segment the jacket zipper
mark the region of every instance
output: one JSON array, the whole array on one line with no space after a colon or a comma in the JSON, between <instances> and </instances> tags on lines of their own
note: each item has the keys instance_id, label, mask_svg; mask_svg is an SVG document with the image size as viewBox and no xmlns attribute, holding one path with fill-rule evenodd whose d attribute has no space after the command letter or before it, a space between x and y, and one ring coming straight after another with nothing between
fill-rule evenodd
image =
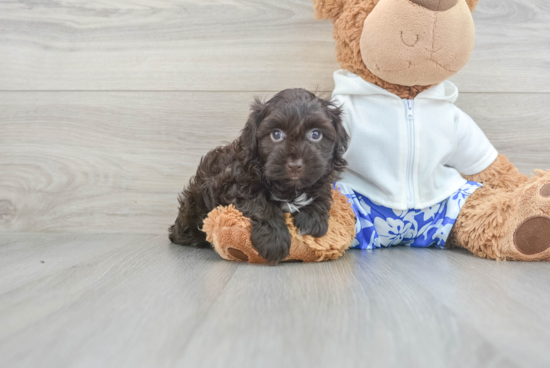
<instances>
[{"instance_id":1,"label":"jacket zipper","mask_svg":"<svg viewBox=\"0 0 550 368\"><path fill-rule=\"evenodd\" d=\"M403 100L405 105L406 110L407 126L408 147L407 170L406 176L407 188L407 206L410 210L415 207L415 203L414 186L413 179L415 147L414 128L415 123L414 106L414 100Z\"/></svg>"}]
</instances>

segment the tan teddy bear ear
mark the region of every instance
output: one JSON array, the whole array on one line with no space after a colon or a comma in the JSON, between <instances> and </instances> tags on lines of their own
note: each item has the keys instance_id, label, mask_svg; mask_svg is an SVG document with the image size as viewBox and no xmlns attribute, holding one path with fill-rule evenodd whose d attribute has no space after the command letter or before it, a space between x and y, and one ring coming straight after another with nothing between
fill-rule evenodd
<instances>
[{"instance_id":1,"label":"tan teddy bear ear","mask_svg":"<svg viewBox=\"0 0 550 368\"><path fill-rule=\"evenodd\" d=\"M477 5L479 1L480 0L466 0L467 3L471 11L473 12Z\"/></svg>"},{"instance_id":2,"label":"tan teddy bear ear","mask_svg":"<svg viewBox=\"0 0 550 368\"><path fill-rule=\"evenodd\" d=\"M336 19L343 12L344 4L345 0L313 0L313 4L315 11L315 17L318 19Z\"/></svg>"}]
</instances>

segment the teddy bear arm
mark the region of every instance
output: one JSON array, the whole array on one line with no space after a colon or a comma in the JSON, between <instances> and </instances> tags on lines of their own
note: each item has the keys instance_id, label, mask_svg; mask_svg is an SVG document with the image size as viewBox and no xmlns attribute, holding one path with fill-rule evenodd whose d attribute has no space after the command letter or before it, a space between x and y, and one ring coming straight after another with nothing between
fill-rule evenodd
<instances>
[{"instance_id":1,"label":"teddy bear arm","mask_svg":"<svg viewBox=\"0 0 550 368\"><path fill-rule=\"evenodd\" d=\"M496 160L487 168L478 174L470 175L462 175L466 180L471 181L479 182L488 187L496 189L511 189L516 188L525 183L529 178L525 175L520 173L516 167L509 161L505 155L499 154Z\"/></svg>"},{"instance_id":2,"label":"teddy bear arm","mask_svg":"<svg viewBox=\"0 0 550 368\"><path fill-rule=\"evenodd\" d=\"M318 262L339 258L350 247L355 236L355 215L346 196L333 189L332 194L333 201L330 208L329 227L327 234L320 238L299 235L298 230L294 224L294 219L289 213L285 214L285 222L291 237L291 248L288 256L284 261ZM211 243L218 254L226 260L241 261L252 263L267 263L254 246L251 240L252 226L252 221L232 205L225 207L221 206L211 211L205 220L203 230L206 234L207 241Z\"/></svg>"}]
</instances>

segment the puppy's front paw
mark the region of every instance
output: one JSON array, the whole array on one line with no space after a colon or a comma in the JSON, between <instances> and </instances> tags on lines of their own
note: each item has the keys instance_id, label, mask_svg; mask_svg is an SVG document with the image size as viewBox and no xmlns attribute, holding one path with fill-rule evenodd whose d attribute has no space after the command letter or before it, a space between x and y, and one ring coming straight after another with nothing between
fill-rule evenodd
<instances>
[{"instance_id":1,"label":"puppy's front paw","mask_svg":"<svg viewBox=\"0 0 550 368\"><path fill-rule=\"evenodd\" d=\"M273 227L267 224L253 223L251 237L252 243L262 257L269 262L277 263L281 261L289 255L291 244L291 237L287 227L283 222L280 226Z\"/></svg>"},{"instance_id":2,"label":"puppy's front paw","mask_svg":"<svg viewBox=\"0 0 550 368\"><path fill-rule=\"evenodd\" d=\"M325 216L320 215L319 213L302 211L294 215L294 224L298 229L300 235L310 235L316 238L322 237L327 233L328 229L328 214Z\"/></svg>"}]
</instances>

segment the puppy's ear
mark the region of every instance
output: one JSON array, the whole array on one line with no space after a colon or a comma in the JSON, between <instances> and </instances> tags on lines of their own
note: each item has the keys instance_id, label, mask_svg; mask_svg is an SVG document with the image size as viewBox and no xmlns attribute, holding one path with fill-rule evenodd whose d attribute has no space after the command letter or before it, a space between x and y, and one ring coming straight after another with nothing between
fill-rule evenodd
<instances>
[{"instance_id":1,"label":"puppy's ear","mask_svg":"<svg viewBox=\"0 0 550 368\"><path fill-rule=\"evenodd\" d=\"M256 135L257 129L264 118L265 118L267 110L267 104L262 102L256 97L251 105L251 111L247 122L241 134L240 138L243 148L247 150L249 158L257 157L257 139Z\"/></svg>"},{"instance_id":2,"label":"puppy's ear","mask_svg":"<svg viewBox=\"0 0 550 368\"><path fill-rule=\"evenodd\" d=\"M331 102L327 100L324 104L328 114L332 120L333 125L336 132L336 142L334 150L333 159L334 170L339 171L343 171L347 165L346 161L343 157L348 147L349 140L349 136L346 131L343 125L342 120L342 116L343 112L342 108Z\"/></svg>"}]
</instances>

